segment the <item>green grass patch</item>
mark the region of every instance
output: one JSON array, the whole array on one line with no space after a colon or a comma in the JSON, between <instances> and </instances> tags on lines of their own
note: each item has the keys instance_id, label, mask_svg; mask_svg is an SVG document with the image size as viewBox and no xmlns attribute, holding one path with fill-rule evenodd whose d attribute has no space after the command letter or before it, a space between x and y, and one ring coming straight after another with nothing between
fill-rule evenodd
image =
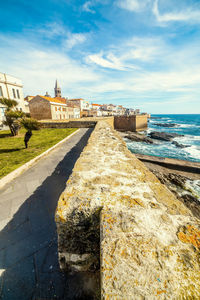
<instances>
[{"instance_id":1,"label":"green grass patch","mask_svg":"<svg viewBox=\"0 0 200 300\"><path fill-rule=\"evenodd\" d=\"M63 139L78 129L74 128L55 129L42 129L38 131L32 131L33 134L28 144L28 148L25 150L24 141L24 135L26 131L23 129L21 129L18 136L13 137L10 135L10 131L0 131L0 178L1 178L19 167L30 160L39 155Z\"/></svg>"}]
</instances>

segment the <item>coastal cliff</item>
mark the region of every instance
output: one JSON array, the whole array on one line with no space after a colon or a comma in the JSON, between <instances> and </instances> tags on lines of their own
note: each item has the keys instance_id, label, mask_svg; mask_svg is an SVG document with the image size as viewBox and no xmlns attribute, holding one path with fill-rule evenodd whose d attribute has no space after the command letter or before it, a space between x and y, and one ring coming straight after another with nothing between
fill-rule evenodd
<instances>
[{"instance_id":1,"label":"coastal cliff","mask_svg":"<svg viewBox=\"0 0 200 300\"><path fill-rule=\"evenodd\" d=\"M91 274L91 278L95 278L98 285L98 275L100 275L99 291L95 285L92 298L113 299L198 299L200 292L200 266L199 262L200 236L200 221L193 216L192 212L171 193L127 148L125 143L106 121L99 121L96 126L90 138L88 143L77 162L65 190L60 197L56 213L56 220L58 236L60 266L63 270L75 272L83 272Z\"/></svg>"}]
</instances>

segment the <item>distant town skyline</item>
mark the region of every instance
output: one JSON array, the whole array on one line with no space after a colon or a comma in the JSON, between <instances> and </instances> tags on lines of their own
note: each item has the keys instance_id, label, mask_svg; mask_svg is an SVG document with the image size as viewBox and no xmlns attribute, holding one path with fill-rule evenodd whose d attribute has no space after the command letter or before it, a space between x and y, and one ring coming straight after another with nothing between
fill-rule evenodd
<instances>
[{"instance_id":1,"label":"distant town skyline","mask_svg":"<svg viewBox=\"0 0 200 300\"><path fill-rule=\"evenodd\" d=\"M200 0L183 0L174 2L173 0L91 0L87 1L61 0L28 1L22 0L8 0L1 3L0 18L0 71L15 76L23 81L25 95L49 94L54 95L55 80L57 79L62 90L62 96L73 98L81 97L95 103L104 104L112 103L126 107L138 108L142 111L158 114L180 113L200 113L200 25Z\"/></svg>"}]
</instances>

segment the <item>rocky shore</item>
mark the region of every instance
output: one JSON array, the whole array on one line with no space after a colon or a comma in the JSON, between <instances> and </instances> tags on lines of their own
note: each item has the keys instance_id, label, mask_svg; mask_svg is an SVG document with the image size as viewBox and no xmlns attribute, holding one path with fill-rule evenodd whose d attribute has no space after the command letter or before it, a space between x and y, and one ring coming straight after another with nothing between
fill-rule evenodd
<instances>
[{"instance_id":1,"label":"rocky shore","mask_svg":"<svg viewBox=\"0 0 200 300\"><path fill-rule=\"evenodd\" d=\"M189 208L196 217L200 219L200 163L196 163L172 159L156 157L145 155L139 154L135 154L137 158L141 160L152 173L181 201ZM120 135L124 138L129 139L136 142L142 142L150 144L156 144L152 137L155 136L162 140L166 141L170 141L178 147L183 148L186 146L173 141L173 139L177 134L172 134L156 132L152 132L151 137L147 137L146 135L138 133L132 132L120 132Z\"/></svg>"},{"instance_id":2,"label":"rocky shore","mask_svg":"<svg viewBox=\"0 0 200 300\"><path fill-rule=\"evenodd\" d=\"M200 218L200 172L190 172L177 170L175 166L174 169L168 168L166 164L166 166L162 166L158 164L147 161L141 158L141 155L137 156L146 166L161 182L163 184L182 202L191 210L195 217ZM193 189L195 185L196 189ZM198 194L197 189L199 192Z\"/></svg>"},{"instance_id":3,"label":"rocky shore","mask_svg":"<svg viewBox=\"0 0 200 300\"><path fill-rule=\"evenodd\" d=\"M188 145L184 145L179 143L178 142L173 140L174 138L182 136L184 136L176 133L171 133L152 131L147 137L147 135L135 132L128 131L126 132L120 132L120 135L124 138L129 139L135 142L144 142L148 144L156 144L155 140L165 141L166 142L170 142L176 146L178 148L184 148L188 147Z\"/></svg>"}]
</instances>

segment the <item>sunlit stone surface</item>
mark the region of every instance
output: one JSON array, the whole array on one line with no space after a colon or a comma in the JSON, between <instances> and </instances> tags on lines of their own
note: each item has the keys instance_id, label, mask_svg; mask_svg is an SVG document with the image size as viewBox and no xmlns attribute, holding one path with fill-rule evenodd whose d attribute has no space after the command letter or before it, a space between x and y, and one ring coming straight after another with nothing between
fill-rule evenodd
<instances>
[{"instance_id":1,"label":"sunlit stone surface","mask_svg":"<svg viewBox=\"0 0 200 300\"><path fill-rule=\"evenodd\" d=\"M200 223L184 205L176 199L172 193L132 154L128 150L124 142L107 122L99 121L87 144L75 166L66 188L59 200L56 215L56 219L59 243L59 258L61 267L65 270L79 272L89 272L93 273L100 270L101 282L101 287L100 291L102 299L198 299L200 292L200 257L199 253L200 245Z\"/></svg>"}]
</instances>

